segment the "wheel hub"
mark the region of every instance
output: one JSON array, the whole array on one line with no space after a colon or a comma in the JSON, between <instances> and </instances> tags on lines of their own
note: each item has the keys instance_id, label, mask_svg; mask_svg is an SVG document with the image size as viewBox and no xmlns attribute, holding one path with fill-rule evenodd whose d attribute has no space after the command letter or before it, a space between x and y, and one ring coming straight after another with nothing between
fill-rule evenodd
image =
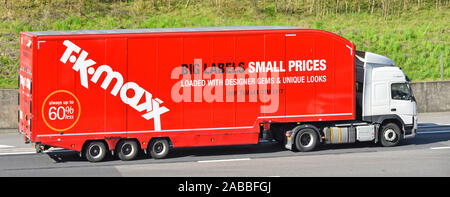
<instances>
[{"instance_id":1,"label":"wheel hub","mask_svg":"<svg viewBox=\"0 0 450 197\"><path fill-rule=\"evenodd\" d=\"M392 129L389 129L384 132L384 137L387 141L391 141L391 142L395 140L397 137L397 136L396 132Z\"/></svg>"},{"instance_id":2,"label":"wheel hub","mask_svg":"<svg viewBox=\"0 0 450 197\"><path fill-rule=\"evenodd\" d=\"M126 155L130 155L128 154L132 153L132 146L130 144L126 144L122 146L122 152Z\"/></svg>"},{"instance_id":3,"label":"wheel hub","mask_svg":"<svg viewBox=\"0 0 450 197\"><path fill-rule=\"evenodd\" d=\"M156 143L154 147L155 152L159 154L159 153L163 152L164 148L163 144L161 143Z\"/></svg>"},{"instance_id":4,"label":"wheel hub","mask_svg":"<svg viewBox=\"0 0 450 197\"><path fill-rule=\"evenodd\" d=\"M95 158L100 156L101 154L101 148L98 146L92 146L89 151L90 155Z\"/></svg>"},{"instance_id":5,"label":"wheel hub","mask_svg":"<svg viewBox=\"0 0 450 197\"><path fill-rule=\"evenodd\" d=\"M311 134L307 133L303 133L300 137L300 144L305 147L311 146L313 142L313 138L312 138Z\"/></svg>"}]
</instances>

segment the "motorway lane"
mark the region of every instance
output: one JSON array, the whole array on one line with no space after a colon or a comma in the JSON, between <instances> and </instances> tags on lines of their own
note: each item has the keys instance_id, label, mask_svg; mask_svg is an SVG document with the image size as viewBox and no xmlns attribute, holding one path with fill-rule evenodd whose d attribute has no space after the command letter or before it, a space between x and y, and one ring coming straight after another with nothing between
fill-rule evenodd
<instances>
[{"instance_id":1,"label":"motorway lane","mask_svg":"<svg viewBox=\"0 0 450 197\"><path fill-rule=\"evenodd\" d=\"M17 137L18 133L3 134L0 143L0 159L0 176L450 176L450 125L420 124L418 137L403 141L401 145L388 148L379 146L372 143L363 143L320 146L316 151L304 153L283 150L277 143L264 143L257 145L250 145L219 147L182 148L173 150L167 159L157 160L149 158L142 154L136 160L124 162L112 157L101 163L90 163L79 157L76 152L61 150L55 150L42 154L29 153L31 144L23 145ZM15 149L15 154L6 154L14 151Z\"/></svg>"}]
</instances>

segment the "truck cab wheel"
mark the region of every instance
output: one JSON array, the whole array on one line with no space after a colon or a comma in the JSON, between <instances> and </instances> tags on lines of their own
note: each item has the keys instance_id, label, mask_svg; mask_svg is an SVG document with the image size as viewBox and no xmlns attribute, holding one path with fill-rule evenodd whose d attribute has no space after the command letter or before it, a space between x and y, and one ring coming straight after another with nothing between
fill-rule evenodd
<instances>
[{"instance_id":1,"label":"truck cab wheel","mask_svg":"<svg viewBox=\"0 0 450 197\"><path fill-rule=\"evenodd\" d=\"M106 148L105 144L102 142L97 141L93 141L88 143L84 151L84 154L87 160L91 162L97 162L102 161L105 157L108 150Z\"/></svg>"},{"instance_id":2,"label":"truck cab wheel","mask_svg":"<svg viewBox=\"0 0 450 197\"><path fill-rule=\"evenodd\" d=\"M301 129L296 135L295 140L295 145L297 150L303 152L311 151L312 150L316 147L318 140L318 136L316 132L312 129L306 128L305 129Z\"/></svg>"},{"instance_id":3,"label":"truck cab wheel","mask_svg":"<svg viewBox=\"0 0 450 197\"><path fill-rule=\"evenodd\" d=\"M168 140L163 138L159 138L161 139L156 139L152 141L148 147L148 151L153 159L160 159L166 157L168 153L170 148Z\"/></svg>"},{"instance_id":4,"label":"truck cab wheel","mask_svg":"<svg viewBox=\"0 0 450 197\"><path fill-rule=\"evenodd\" d=\"M380 139L382 146L387 147L391 147L396 145L400 142L401 138L401 134L400 129L398 125L394 123L389 123L385 125L384 124L381 128L380 135Z\"/></svg>"},{"instance_id":5,"label":"truck cab wheel","mask_svg":"<svg viewBox=\"0 0 450 197\"><path fill-rule=\"evenodd\" d=\"M121 160L125 161L132 160L136 157L139 149L138 146L137 142L134 140L121 140L117 146L116 151L117 149L118 156Z\"/></svg>"}]
</instances>

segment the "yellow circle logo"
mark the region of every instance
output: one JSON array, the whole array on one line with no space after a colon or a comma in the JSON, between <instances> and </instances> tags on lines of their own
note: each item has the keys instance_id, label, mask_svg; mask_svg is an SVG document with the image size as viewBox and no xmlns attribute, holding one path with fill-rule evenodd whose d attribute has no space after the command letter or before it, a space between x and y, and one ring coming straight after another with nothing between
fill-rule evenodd
<instances>
[{"instance_id":1,"label":"yellow circle logo","mask_svg":"<svg viewBox=\"0 0 450 197\"><path fill-rule=\"evenodd\" d=\"M56 90L47 96L43 103L42 108L42 117L46 125L51 129L57 131L65 131L70 129L78 122L81 112L81 106L79 101L75 95L71 92L66 90Z\"/></svg>"}]
</instances>

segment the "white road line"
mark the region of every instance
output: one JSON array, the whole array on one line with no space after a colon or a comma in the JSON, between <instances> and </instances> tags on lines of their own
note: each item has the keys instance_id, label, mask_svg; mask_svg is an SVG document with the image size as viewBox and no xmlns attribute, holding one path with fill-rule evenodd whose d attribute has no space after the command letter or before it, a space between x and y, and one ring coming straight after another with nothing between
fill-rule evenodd
<instances>
[{"instance_id":1,"label":"white road line","mask_svg":"<svg viewBox=\"0 0 450 197\"><path fill-rule=\"evenodd\" d=\"M450 149L450 147L433 147L429 149L435 150L446 149Z\"/></svg>"},{"instance_id":2,"label":"white road line","mask_svg":"<svg viewBox=\"0 0 450 197\"><path fill-rule=\"evenodd\" d=\"M5 145L0 145L0 148L13 148L15 146Z\"/></svg>"},{"instance_id":3,"label":"white road line","mask_svg":"<svg viewBox=\"0 0 450 197\"><path fill-rule=\"evenodd\" d=\"M444 133L450 133L450 130L443 130L439 131L430 131L422 132L418 132L416 133L420 135L421 134L429 134Z\"/></svg>"},{"instance_id":4,"label":"white road line","mask_svg":"<svg viewBox=\"0 0 450 197\"><path fill-rule=\"evenodd\" d=\"M239 161L252 160L249 158L242 158L240 159L232 159L216 160L210 160L196 161L199 163L205 163L218 162L222 162L235 161Z\"/></svg>"},{"instance_id":5,"label":"white road line","mask_svg":"<svg viewBox=\"0 0 450 197\"><path fill-rule=\"evenodd\" d=\"M21 155L32 154L36 154L36 152L12 152L8 153L0 153L0 156L7 155Z\"/></svg>"},{"instance_id":6,"label":"white road line","mask_svg":"<svg viewBox=\"0 0 450 197\"><path fill-rule=\"evenodd\" d=\"M432 127L436 128L441 127L446 127L450 126L450 124L438 124L434 125L424 125L418 126L419 130L421 128L434 128Z\"/></svg>"},{"instance_id":7,"label":"white road line","mask_svg":"<svg viewBox=\"0 0 450 197\"><path fill-rule=\"evenodd\" d=\"M34 151L27 151L25 152L12 152L0 153L0 156L7 155L21 155L34 154L38 154ZM57 153L72 152L72 150L61 149L59 150L50 150L49 152L49 150L42 152L45 153Z\"/></svg>"}]
</instances>

